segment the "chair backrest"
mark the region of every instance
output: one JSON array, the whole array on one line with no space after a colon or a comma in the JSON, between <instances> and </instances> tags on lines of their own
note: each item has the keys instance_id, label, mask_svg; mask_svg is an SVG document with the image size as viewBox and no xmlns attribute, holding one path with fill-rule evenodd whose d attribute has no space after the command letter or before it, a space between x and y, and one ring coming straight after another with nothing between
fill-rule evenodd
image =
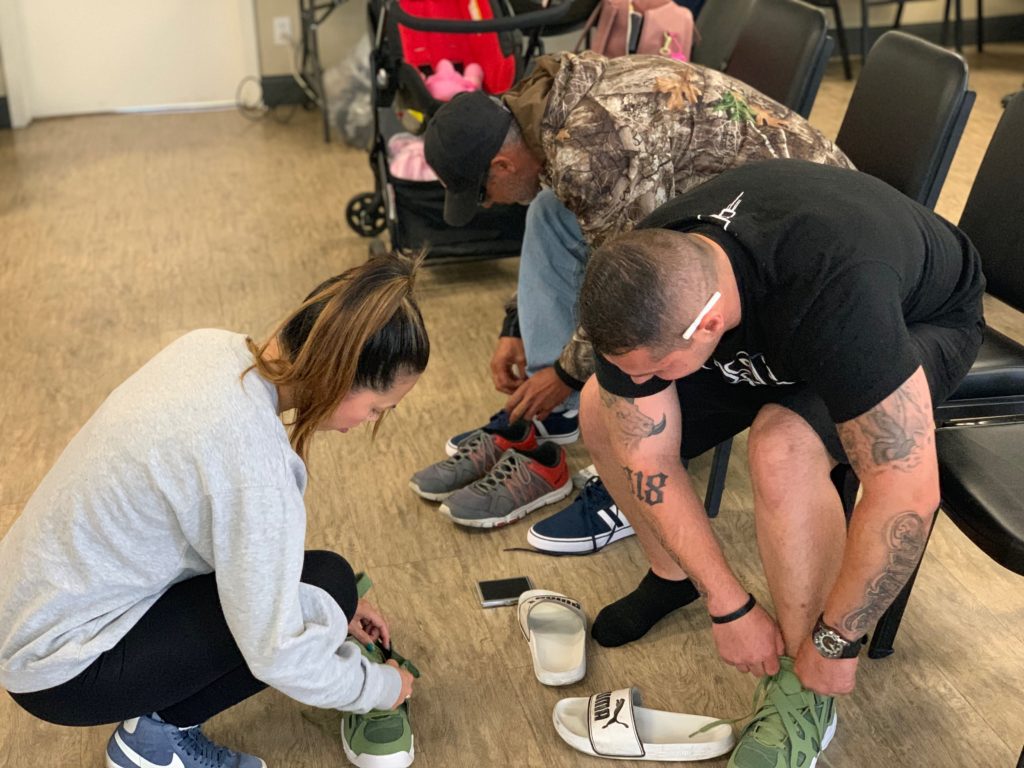
<instances>
[{"instance_id":1,"label":"chair backrest","mask_svg":"<svg viewBox=\"0 0 1024 768\"><path fill-rule=\"evenodd\" d=\"M993 134L969 194L959 225L975 244L981 256L988 292L1020 311L1024 311L1024 197L1024 92L1020 92L1010 101Z\"/></svg>"},{"instance_id":2,"label":"chair backrest","mask_svg":"<svg viewBox=\"0 0 1024 768\"><path fill-rule=\"evenodd\" d=\"M967 90L968 76L967 65L959 55L919 38L897 31L888 31L881 36L867 57L850 100L836 142L858 169L883 180L913 199L929 207L934 207L976 96Z\"/></svg>"},{"instance_id":3,"label":"chair backrest","mask_svg":"<svg viewBox=\"0 0 1024 768\"><path fill-rule=\"evenodd\" d=\"M757 0L747 18L728 63L724 71L806 117L817 90L813 82L816 76L820 85L823 56L827 58L829 42L826 18L822 11L798 0Z\"/></svg>"},{"instance_id":4,"label":"chair backrest","mask_svg":"<svg viewBox=\"0 0 1024 768\"><path fill-rule=\"evenodd\" d=\"M724 71L732 55L744 25L757 0L712 0L703 5L695 23L697 32L691 58L691 62L720 71Z\"/></svg>"}]
</instances>

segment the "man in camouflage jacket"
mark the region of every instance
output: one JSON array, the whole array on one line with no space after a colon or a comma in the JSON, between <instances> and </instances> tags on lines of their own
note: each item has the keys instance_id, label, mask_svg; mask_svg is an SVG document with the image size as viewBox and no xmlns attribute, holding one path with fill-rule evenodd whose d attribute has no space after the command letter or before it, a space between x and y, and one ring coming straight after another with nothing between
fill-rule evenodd
<instances>
[{"instance_id":1,"label":"man in camouflage jacket","mask_svg":"<svg viewBox=\"0 0 1024 768\"><path fill-rule=\"evenodd\" d=\"M837 147L800 116L748 86L720 72L659 56L603 57L589 52L540 57L533 73L499 99L480 93L460 94L433 115L425 136L426 157L447 188L445 219L454 226L468 223L481 203L528 203L517 298L510 304L491 368L496 388L510 395L506 408L510 418L544 419L552 410L575 409L580 387L594 370L589 345L575 338L574 308L588 254L609 238L632 229L636 223L668 200L737 165L772 158L794 158L849 168L853 165Z\"/></svg>"}]
</instances>

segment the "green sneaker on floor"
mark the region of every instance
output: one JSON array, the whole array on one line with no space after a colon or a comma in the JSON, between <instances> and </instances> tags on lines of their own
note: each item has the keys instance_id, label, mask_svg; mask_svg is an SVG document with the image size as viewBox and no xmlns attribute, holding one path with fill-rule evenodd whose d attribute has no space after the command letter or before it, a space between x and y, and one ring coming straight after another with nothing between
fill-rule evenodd
<instances>
[{"instance_id":1,"label":"green sneaker on floor","mask_svg":"<svg viewBox=\"0 0 1024 768\"><path fill-rule=\"evenodd\" d=\"M780 657L780 671L775 675L762 679L755 693L755 704L760 699L762 703L742 733L729 761L728 768L814 768L821 753L829 744L835 733L837 721L834 697L819 695L805 689L793 671L793 659L786 657Z\"/></svg>"},{"instance_id":2,"label":"green sneaker on floor","mask_svg":"<svg viewBox=\"0 0 1024 768\"><path fill-rule=\"evenodd\" d=\"M341 734L345 753L350 762L359 768L405 768L413 763L414 757L414 742L409 715L409 701L392 710L372 710L366 714L342 713ZM420 673L412 664L393 651L389 651L378 644L365 644L360 646L364 656L376 663L383 663L392 658L418 678Z\"/></svg>"},{"instance_id":3,"label":"green sneaker on floor","mask_svg":"<svg viewBox=\"0 0 1024 768\"><path fill-rule=\"evenodd\" d=\"M414 742L409 715L409 702L407 701L394 710L372 710L366 714L342 713L341 734L345 754L349 761L358 768L406 768L414 761ZM348 640L359 645L364 656L372 662L381 664L393 659L416 678L420 677L419 671L413 664L396 652L383 647L380 643L363 644L350 636ZM358 596L362 599L372 586L372 582L366 573L358 573L356 579Z\"/></svg>"}]
</instances>

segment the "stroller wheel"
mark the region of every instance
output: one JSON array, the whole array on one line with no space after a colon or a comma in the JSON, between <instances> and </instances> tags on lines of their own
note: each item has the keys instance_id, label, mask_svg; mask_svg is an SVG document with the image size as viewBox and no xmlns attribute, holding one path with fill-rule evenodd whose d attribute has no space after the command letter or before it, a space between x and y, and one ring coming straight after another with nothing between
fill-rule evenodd
<instances>
[{"instance_id":1,"label":"stroller wheel","mask_svg":"<svg viewBox=\"0 0 1024 768\"><path fill-rule=\"evenodd\" d=\"M346 218L349 225L355 232L364 237L373 237L384 231L386 227L385 211L383 201L374 193L367 192L356 196L349 201L346 211Z\"/></svg>"}]
</instances>

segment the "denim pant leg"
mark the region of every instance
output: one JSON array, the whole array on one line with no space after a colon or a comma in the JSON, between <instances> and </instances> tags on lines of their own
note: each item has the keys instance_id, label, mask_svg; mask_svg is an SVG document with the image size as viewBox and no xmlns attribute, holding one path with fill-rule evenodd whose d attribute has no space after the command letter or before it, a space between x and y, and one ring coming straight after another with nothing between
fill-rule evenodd
<instances>
[{"instance_id":1,"label":"denim pant leg","mask_svg":"<svg viewBox=\"0 0 1024 768\"><path fill-rule=\"evenodd\" d=\"M576 217L548 190L543 190L529 205L523 239L518 284L518 313L527 362L527 375L553 365L576 330L576 305L589 253ZM578 409L578 393L572 393L563 404L564 409Z\"/></svg>"}]
</instances>

